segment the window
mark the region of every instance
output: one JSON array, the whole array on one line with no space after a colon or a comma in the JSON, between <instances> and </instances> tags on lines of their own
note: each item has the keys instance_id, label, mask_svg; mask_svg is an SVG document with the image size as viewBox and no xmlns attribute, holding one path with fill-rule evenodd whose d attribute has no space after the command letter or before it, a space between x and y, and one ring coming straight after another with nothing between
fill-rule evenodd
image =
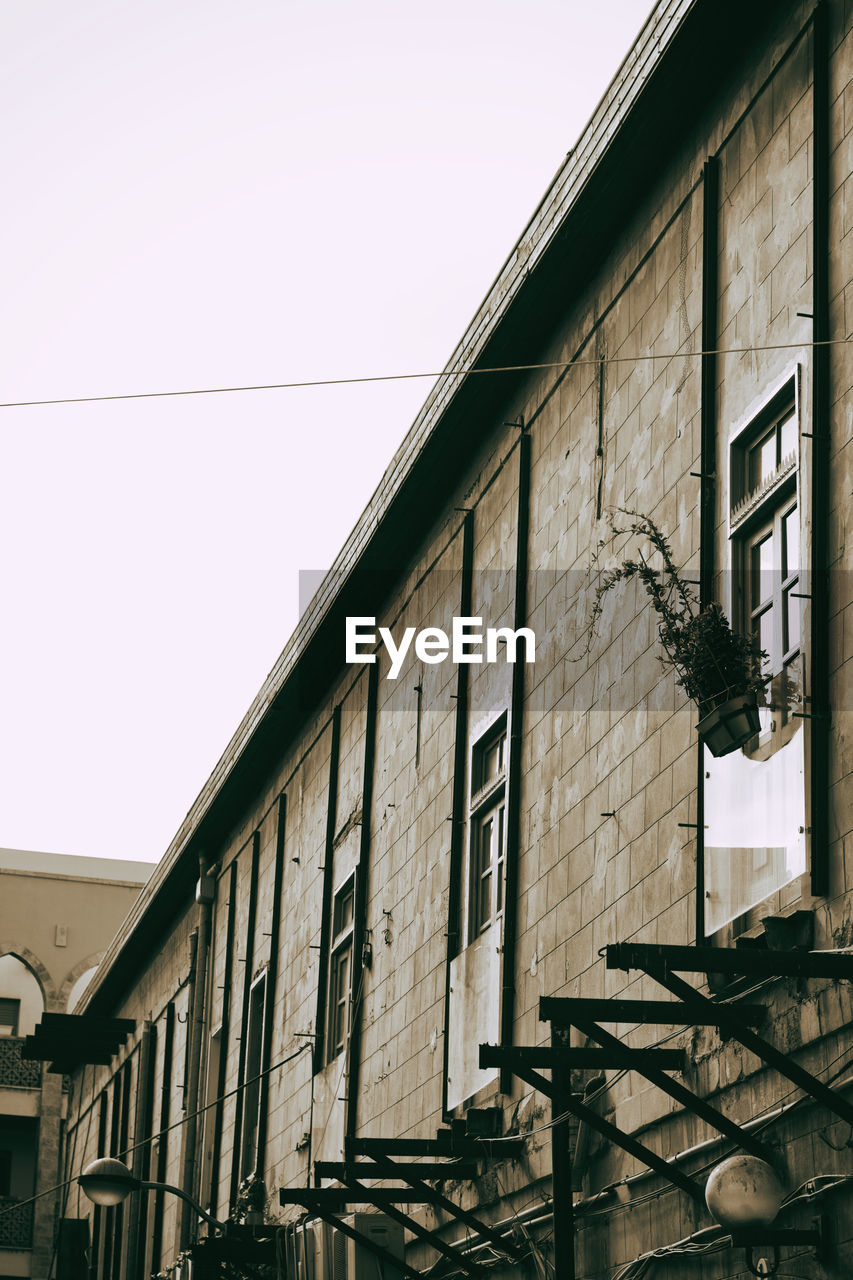
<instances>
[{"instance_id":1,"label":"window","mask_svg":"<svg viewBox=\"0 0 853 1280\"><path fill-rule=\"evenodd\" d=\"M805 748L800 702L803 684L802 647L803 563L801 505L798 489L799 427L795 378L789 376L763 408L734 430L728 444L730 468L728 551L731 570L731 617L737 630L755 637L768 655L765 705L759 708L761 731L738 752L717 760L706 751L704 762L704 926L707 936L726 928L726 942L797 899L797 882L806 870Z\"/></svg>"},{"instance_id":2,"label":"window","mask_svg":"<svg viewBox=\"0 0 853 1280\"><path fill-rule=\"evenodd\" d=\"M20 1000L0 997L0 1036L17 1036L18 1032L20 1009Z\"/></svg>"},{"instance_id":3,"label":"window","mask_svg":"<svg viewBox=\"0 0 853 1280\"><path fill-rule=\"evenodd\" d=\"M745 540L745 566L746 570L745 599L748 626L769 656L771 674L778 674L798 656L800 643L800 594L796 590L798 583L800 530L797 501L789 499L772 508L758 527Z\"/></svg>"},{"instance_id":4,"label":"window","mask_svg":"<svg viewBox=\"0 0 853 1280\"><path fill-rule=\"evenodd\" d=\"M472 757L470 819L469 939L473 940L501 915L503 908L505 853L506 774L507 733L505 718L474 746Z\"/></svg>"},{"instance_id":5,"label":"window","mask_svg":"<svg viewBox=\"0 0 853 1280\"><path fill-rule=\"evenodd\" d=\"M241 1176L245 1178L255 1171L261 1089L262 1082L258 1077L261 1070L266 992L266 974L262 974L253 984L250 990L245 1057L245 1085L241 1164Z\"/></svg>"},{"instance_id":6,"label":"window","mask_svg":"<svg viewBox=\"0 0 853 1280\"><path fill-rule=\"evenodd\" d=\"M327 1057L330 1061L344 1050L349 1032L350 1020L350 1000L352 972L355 878L351 877L334 896L329 982Z\"/></svg>"},{"instance_id":7,"label":"window","mask_svg":"<svg viewBox=\"0 0 853 1280\"><path fill-rule=\"evenodd\" d=\"M767 673L773 678L769 687L768 708L763 714L765 730L776 733L787 725L790 705L800 693L800 657L803 591L800 582L800 511L797 492L798 422L793 379L788 381L765 410L734 439L731 452L731 523L733 583L733 614L741 631L754 635L768 655Z\"/></svg>"}]
</instances>

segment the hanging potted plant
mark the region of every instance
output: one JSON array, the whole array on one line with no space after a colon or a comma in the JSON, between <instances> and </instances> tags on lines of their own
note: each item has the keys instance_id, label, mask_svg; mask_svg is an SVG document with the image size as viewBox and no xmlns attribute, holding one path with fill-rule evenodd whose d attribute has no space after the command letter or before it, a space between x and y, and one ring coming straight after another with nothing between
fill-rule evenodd
<instances>
[{"instance_id":1,"label":"hanging potted plant","mask_svg":"<svg viewBox=\"0 0 853 1280\"><path fill-rule=\"evenodd\" d=\"M767 656L756 640L733 631L721 606L716 601L701 607L693 586L681 577L674 564L669 541L651 519L634 512L620 511L631 522L624 528L617 527L611 514L610 522L614 537L633 537L647 540L663 566L656 570L641 554L603 573L595 592L590 628L591 637L601 616L605 596L619 584L637 578L647 593L657 615L658 636L664 652L660 660L674 668L677 683L698 706L700 719L696 727L714 756L723 756L739 748L759 731L759 701L766 684L761 667Z\"/></svg>"}]
</instances>

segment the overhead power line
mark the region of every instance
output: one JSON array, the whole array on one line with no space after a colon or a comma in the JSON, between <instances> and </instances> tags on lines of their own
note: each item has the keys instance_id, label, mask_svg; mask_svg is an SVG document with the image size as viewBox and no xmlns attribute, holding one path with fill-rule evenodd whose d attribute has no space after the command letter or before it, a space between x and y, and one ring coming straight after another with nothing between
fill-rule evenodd
<instances>
[{"instance_id":1,"label":"overhead power line","mask_svg":"<svg viewBox=\"0 0 853 1280\"><path fill-rule=\"evenodd\" d=\"M294 381L277 383L198 388L28 400L15 402L0 402L0 409L147 399L226 394L245 392L312 388L423 379L436 379L536 371L552 369L565 370L573 366L631 363L684 358L700 358L706 355L743 355L755 352L841 345L850 341L850 335L844 338L807 342L771 344L705 351L679 351L672 353L581 358L559 361L498 366L449 369L433 372L427 371Z\"/></svg>"}]
</instances>

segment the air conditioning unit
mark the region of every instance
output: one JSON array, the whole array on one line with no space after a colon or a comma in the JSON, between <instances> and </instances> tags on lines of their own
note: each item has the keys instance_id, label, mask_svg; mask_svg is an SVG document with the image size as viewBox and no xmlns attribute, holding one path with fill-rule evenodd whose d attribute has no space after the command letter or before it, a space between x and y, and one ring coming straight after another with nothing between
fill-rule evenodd
<instances>
[{"instance_id":1,"label":"air conditioning unit","mask_svg":"<svg viewBox=\"0 0 853 1280\"><path fill-rule=\"evenodd\" d=\"M328 1223L315 1220L288 1233L286 1240L286 1255L287 1275L295 1280L402 1280L401 1272L393 1263L377 1255ZM344 1218L345 1222L363 1235L371 1239L393 1257L402 1260L404 1248L403 1227L383 1214L357 1213Z\"/></svg>"}]
</instances>

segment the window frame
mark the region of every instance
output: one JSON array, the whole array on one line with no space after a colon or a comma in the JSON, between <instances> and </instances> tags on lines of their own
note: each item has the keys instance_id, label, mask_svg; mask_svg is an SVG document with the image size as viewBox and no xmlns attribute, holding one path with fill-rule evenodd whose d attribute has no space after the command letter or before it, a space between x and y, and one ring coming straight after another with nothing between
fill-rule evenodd
<instances>
[{"instance_id":1,"label":"window frame","mask_svg":"<svg viewBox=\"0 0 853 1280\"><path fill-rule=\"evenodd\" d=\"M346 1050L351 1028L351 1004L355 915L355 871L352 871L333 894L331 907L326 1028L326 1063L328 1064ZM349 901L349 916L341 922L340 913L342 904Z\"/></svg>"},{"instance_id":2,"label":"window frame","mask_svg":"<svg viewBox=\"0 0 853 1280\"><path fill-rule=\"evenodd\" d=\"M507 716L505 712L472 744L470 764L470 789L468 811L467 910L467 932L469 945L482 935L491 924L502 917L505 901L506 854L507 833L506 820L508 781L508 731ZM486 772L488 758L497 746L497 757L494 772ZM489 829L488 856L483 858L483 838ZM484 900L484 885L488 896L488 905Z\"/></svg>"},{"instance_id":3,"label":"window frame","mask_svg":"<svg viewBox=\"0 0 853 1280\"><path fill-rule=\"evenodd\" d=\"M724 564L722 598L735 630L754 635L754 622L770 606L775 612L767 673L766 705L759 708L762 729L742 749L742 754L756 765L768 761L802 729L808 746L809 721L798 707L808 684L811 656L807 599L810 564L810 507L805 485L802 439L807 433L801 389L802 368L799 362L791 366L753 402L721 441L723 470L727 463L729 484L724 507L725 522L714 540ZM799 875L770 889L726 922L708 931L706 908L702 907L701 935L719 945L730 945L745 931L761 928L764 917L809 896L812 850L805 835L805 867ZM750 453L776 431L776 469L748 485ZM762 568L751 561L755 549L772 531L774 537L771 588L754 595L754 577ZM798 543L797 567L791 567L784 522L795 508ZM800 635L792 645L782 607L794 592ZM809 831L811 801L807 771L803 779L801 834ZM793 418L796 432L796 449L782 453L782 426ZM700 883L703 893L706 887L708 831L703 831L699 849L704 868ZM700 753L700 778L713 763Z\"/></svg>"},{"instance_id":4,"label":"window frame","mask_svg":"<svg viewBox=\"0 0 853 1280\"><path fill-rule=\"evenodd\" d=\"M793 727L789 713L792 691L802 692L804 652L804 622L802 606L796 605L799 633L796 645L786 644L789 602L802 597L794 590L803 580L804 525L801 489L800 444L801 418L799 365L784 375L762 400L732 429L728 443L729 468L728 537L730 575L729 614L736 629L747 635L755 635L755 622L773 609L768 665L767 706L761 709L762 727L761 734L746 747L747 754L767 756L789 739ZM753 595L756 573L769 572L752 564L753 551L772 535L774 543L770 593L755 603ZM763 477L749 487L750 457L774 432L776 437L776 469ZM797 513L798 554L796 570L788 571L785 520L795 509ZM782 454L783 426L793 419L798 443L794 451Z\"/></svg>"},{"instance_id":5,"label":"window frame","mask_svg":"<svg viewBox=\"0 0 853 1280\"><path fill-rule=\"evenodd\" d=\"M266 1016L266 1002L268 971L266 967L252 980L249 992L249 1005L244 1052L244 1096L241 1141L240 1162L241 1180L256 1172L258 1125L260 1109L262 1079L258 1078L261 1070Z\"/></svg>"},{"instance_id":6,"label":"window frame","mask_svg":"<svg viewBox=\"0 0 853 1280\"><path fill-rule=\"evenodd\" d=\"M18 1038L21 1022L21 1000L13 997L2 997L0 1001L0 1010L2 1010L2 1017L0 1017L0 1036L11 1038ZM2 1028L9 1025L10 1030L5 1032ZM7 1019L6 1014L7 1010L12 1017Z\"/></svg>"}]
</instances>

